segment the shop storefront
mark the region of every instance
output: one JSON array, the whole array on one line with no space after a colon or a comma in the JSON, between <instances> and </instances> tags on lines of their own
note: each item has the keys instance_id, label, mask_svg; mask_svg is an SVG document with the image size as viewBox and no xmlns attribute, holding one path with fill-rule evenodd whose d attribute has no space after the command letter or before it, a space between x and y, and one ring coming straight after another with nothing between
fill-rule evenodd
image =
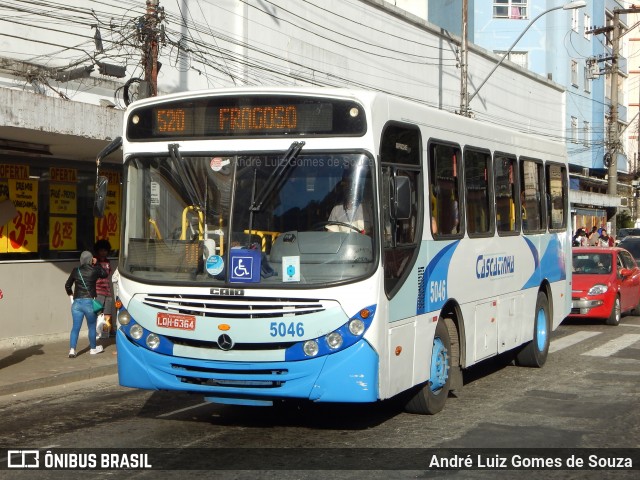
<instances>
[{"instance_id":1,"label":"shop storefront","mask_svg":"<svg viewBox=\"0 0 640 480\"><path fill-rule=\"evenodd\" d=\"M70 303L63 286L72 270L78 265L82 250L92 250L96 239L107 238L114 249L111 253L112 263L116 266L119 247L122 155L114 152L103 166L110 179L108 214L100 220L93 217L93 207L96 169L95 156L111 139L122 133L122 111L97 105L34 93L24 89L0 88L0 320L0 348L19 347L42 344L69 338L71 326ZM86 327L80 335L87 343Z\"/></svg>"},{"instance_id":2,"label":"shop storefront","mask_svg":"<svg viewBox=\"0 0 640 480\"><path fill-rule=\"evenodd\" d=\"M109 177L107 212L104 218L94 218L92 210L95 179L95 168L84 168L72 163L57 162L55 167L38 162L20 162L10 163L0 160L0 219L10 219L0 226L0 261L76 259L82 250L91 250L96 239L108 239L116 251L119 241L120 175L118 171L105 170L104 174Z\"/></svg>"},{"instance_id":3,"label":"shop storefront","mask_svg":"<svg viewBox=\"0 0 640 480\"><path fill-rule=\"evenodd\" d=\"M572 212L573 216L572 231L574 232L579 228L585 228L586 231L591 231L593 226L607 228L607 213L605 209L589 208L575 208Z\"/></svg>"},{"instance_id":4,"label":"shop storefront","mask_svg":"<svg viewBox=\"0 0 640 480\"><path fill-rule=\"evenodd\" d=\"M121 193L121 169L115 165L100 172L110 178L106 213L103 218L94 218L93 211L95 180L95 164L91 162L79 162L36 158L32 159L3 157L0 161L0 248L0 311L2 315L3 332L0 336L0 347L48 342L59 337L66 338L71 326L69 300L64 290L64 284L71 270L77 265L82 250L92 251L96 239L108 239L113 248L112 261L115 267L119 248Z\"/></svg>"},{"instance_id":5,"label":"shop storefront","mask_svg":"<svg viewBox=\"0 0 640 480\"><path fill-rule=\"evenodd\" d=\"M600 228L604 227L611 233L611 218L614 214L621 206L621 197L595 191L579 190L580 182L590 182L585 188L597 189L606 191L606 181L600 179L592 178L584 179L572 178L569 196L571 211L571 218L572 232L576 232L577 228L584 228L590 232L593 226Z\"/></svg>"}]
</instances>

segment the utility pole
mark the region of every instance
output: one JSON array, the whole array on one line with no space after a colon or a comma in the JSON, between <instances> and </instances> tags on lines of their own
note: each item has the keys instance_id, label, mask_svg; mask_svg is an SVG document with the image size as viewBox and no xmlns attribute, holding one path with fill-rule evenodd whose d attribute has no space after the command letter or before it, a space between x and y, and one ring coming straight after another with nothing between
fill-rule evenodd
<instances>
[{"instance_id":1,"label":"utility pole","mask_svg":"<svg viewBox=\"0 0 640 480\"><path fill-rule=\"evenodd\" d=\"M611 92L610 97L611 103L609 123L609 127L607 131L607 136L608 154L609 162L607 166L608 170L608 195L616 197L618 176L617 171L617 156L620 149L620 132L618 122L618 61L620 50L621 33L620 28L620 14L636 13L640 12L640 7L633 5L627 9L617 8L613 10L612 45L611 74ZM617 207L613 207L613 214L611 218L611 235L616 236L616 219Z\"/></svg>"},{"instance_id":2,"label":"utility pole","mask_svg":"<svg viewBox=\"0 0 640 480\"><path fill-rule=\"evenodd\" d=\"M610 74L611 76L610 107L609 124L608 124L606 141L607 151L605 155L605 165L607 168L607 173L608 183L607 194L613 197L617 197L618 170L618 153L621 147L620 142L620 137L621 133L618 123L618 79L619 75L618 62L620 51L620 43L622 35L620 24L620 14L636 13L640 12L640 7L633 5L628 9L619 8L613 9L613 25L599 28L592 29L589 33L597 34L611 32L612 52L611 57L604 58L603 61L611 60ZM611 235L616 236L616 220L617 206L610 209L613 213L609 219L611 222Z\"/></svg>"},{"instance_id":3,"label":"utility pole","mask_svg":"<svg viewBox=\"0 0 640 480\"><path fill-rule=\"evenodd\" d=\"M614 9L614 18L612 34L612 43L613 47L611 65L611 89L610 98L611 102L607 144L609 148L607 154L609 159L608 170L608 195L615 197L617 196L617 156L619 148L618 106L618 62L620 47L620 21L619 17L620 13L619 9ZM617 208L614 208L613 214L610 218L611 224L611 233L615 238L616 232L616 216Z\"/></svg>"},{"instance_id":4,"label":"utility pole","mask_svg":"<svg viewBox=\"0 0 640 480\"><path fill-rule=\"evenodd\" d=\"M147 88L146 92L150 97L157 96L157 79L159 67L158 58L159 45L158 32L158 26L159 22L158 11L159 0L146 0L146 5L147 9L144 17L143 34L143 56L144 78Z\"/></svg>"},{"instance_id":5,"label":"utility pole","mask_svg":"<svg viewBox=\"0 0 640 480\"><path fill-rule=\"evenodd\" d=\"M460 115L469 116L468 80L468 0L463 0L462 11L462 27L461 31L462 33L460 59L461 74L460 72L461 86Z\"/></svg>"},{"instance_id":6,"label":"utility pole","mask_svg":"<svg viewBox=\"0 0 640 480\"><path fill-rule=\"evenodd\" d=\"M632 182L633 206L633 214L632 216L635 228L637 226L639 213L638 212L638 175L640 171L640 115L638 115L638 121L637 140L638 144L636 153L634 153L634 159L633 178ZM640 97L638 106L640 110L640 108ZM640 94L640 88L639 90L639 96Z\"/></svg>"}]
</instances>

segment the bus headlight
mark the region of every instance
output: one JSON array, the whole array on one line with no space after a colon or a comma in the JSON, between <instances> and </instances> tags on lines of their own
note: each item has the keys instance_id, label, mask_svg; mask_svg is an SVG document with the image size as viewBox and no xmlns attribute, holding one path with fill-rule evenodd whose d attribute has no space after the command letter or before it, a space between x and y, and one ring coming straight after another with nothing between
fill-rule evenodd
<instances>
[{"instance_id":1,"label":"bus headlight","mask_svg":"<svg viewBox=\"0 0 640 480\"><path fill-rule=\"evenodd\" d=\"M325 336L328 346L332 349L337 349L341 347L343 343L343 339L341 334L338 332L332 332L329 334Z\"/></svg>"},{"instance_id":2,"label":"bus headlight","mask_svg":"<svg viewBox=\"0 0 640 480\"><path fill-rule=\"evenodd\" d=\"M152 333L147 336L146 341L146 345L151 349L155 349L159 346L160 342L160 338L155 334Z\"/></svg>"},{"instance_id":3,"label":"bus headlight","mask_svg":"<svg viewBox=\"0 0 640 480\"><path fill-rule=\"evenodd\" d=\"M361 309L355 314L337 327L333 326L320 336L315 338L298 341L289 346L285 351L285 361L313 360L328 355L338 354L346 349L350 348L359 342L365 342L364 336L371 325L376 311L376 305L371 305ZM161 336L161 350L166 340Z\"/></svg>"},{"instance_id":4,"label":"bus headlight","mask_svg":"<svg viewBox=\"0 0 640 480\"><path fill-rule=\"evenodd\" d=\"M362 335L365 329L365 325L363 321L357 318L352 320L351 320L348 325L349 330L352 335L358 336Z\"/></svg>"},{"instance_id":5,"label":"bus headlight","mask_svg":"<svg viewBox=\"0 0 640 480\"><path fill-rule=\"evenodd\" d=\"M124 326L128 325L130 323L131 319L130 314L125 310L121 310L123 311L118 312L117 319L120 324Z\"/></svg>"},{"instance_id":6,"label":"bus headlight","mask_svg":"<svg viewBox=\"0 0 640 480\"><path fill-rule=\"evenodd\" d=\"M317 342L314 340L309 340L304 343L303 348L305 355L312 357L317 355L319 351L319 347Z\"/></svg>"},{"instance_id":7,"label":"bus headlight","mask_svg":"<svg viewBox=\"0 0 640 480\"><path fill-rule=\"evenodd\" d=\"M143 333L143 329L140 325L136 324L134 324L130 329L130 336L136 340L138 340L142 337Z\"/></svg>"}]
</instances>

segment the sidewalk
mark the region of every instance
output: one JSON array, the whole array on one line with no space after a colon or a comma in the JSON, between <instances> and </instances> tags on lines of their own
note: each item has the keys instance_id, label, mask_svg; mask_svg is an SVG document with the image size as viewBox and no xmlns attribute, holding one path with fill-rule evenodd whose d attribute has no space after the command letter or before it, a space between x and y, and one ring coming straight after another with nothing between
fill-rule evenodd
<instances>
[{"instance_id":1,"label":"sidewalk","mask_svg":"<svg viewBox=\"0 0 640 480\"><path fill-rule=\"evenodd\" d=\"M47 387L60 385L117 373L117 360L115 338L111 338L99 340L98 344L104 346L104 352L96 355L90 355L88 341L85 334L78 342L78 356L74 358L68 358L69 346L68 340L51 343L11 349L0 349L0 396Z\"/></svg>"}]
</instances>

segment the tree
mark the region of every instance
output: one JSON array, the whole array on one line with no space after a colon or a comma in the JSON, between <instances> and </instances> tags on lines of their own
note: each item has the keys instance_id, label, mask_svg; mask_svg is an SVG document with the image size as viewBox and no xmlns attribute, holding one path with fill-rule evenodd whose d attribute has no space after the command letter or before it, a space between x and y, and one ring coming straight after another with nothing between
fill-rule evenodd
<instances>
[{"instance_id":1,"label":"tree","mask_svg":"<svg viewBox=\"0 0 640 480\"><path fill-rule=\"evenodd\" d=\"M616 216L616 230L623 228L632 228L635 226L633 220L630 215L628 211L620 211Z\"/></svg>"}]
</instances>

